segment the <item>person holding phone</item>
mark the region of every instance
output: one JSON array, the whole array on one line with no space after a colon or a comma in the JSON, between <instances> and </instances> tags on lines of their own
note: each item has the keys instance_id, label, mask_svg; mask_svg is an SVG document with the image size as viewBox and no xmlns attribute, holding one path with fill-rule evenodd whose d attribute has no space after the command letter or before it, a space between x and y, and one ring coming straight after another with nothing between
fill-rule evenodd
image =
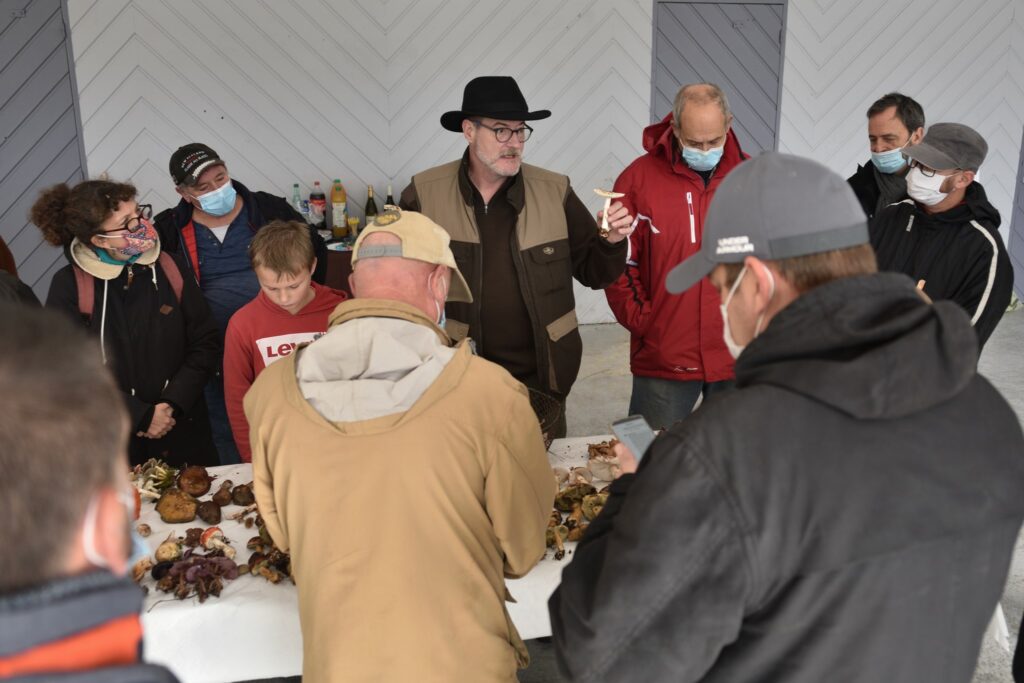
<instances>
[{"instance_id":1,"label":"person holding phone","mask_svg":"<svg viewBox=\"0 0 1024 683\"><path fill-rule=\"evenodd\" d=\"M611 484L609 500L581 541L549 604L558 665L571 681L859 683L969 683L983 636L1003 589L1024 510L1024 436L1014 411L975 367L978 340L963 309L948 300L929 304L905 274L877 273L864 213L844 179L815 162L771 151L741 165L724 180L709 210L701 250L668 273L667 290L682 293L707 275L720 294L724 342L736 358L736 390L719 396L654 440L635 472L630 453L620 445L624 474Z\"/></svg>"}]
</instances>

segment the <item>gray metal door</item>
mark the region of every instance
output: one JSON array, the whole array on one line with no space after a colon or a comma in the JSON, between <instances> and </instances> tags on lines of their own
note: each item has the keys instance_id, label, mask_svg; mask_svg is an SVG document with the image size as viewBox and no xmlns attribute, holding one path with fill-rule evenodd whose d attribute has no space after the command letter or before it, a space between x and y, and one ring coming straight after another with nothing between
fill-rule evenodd
<instances>
[{"instance_id":1,"label":"gray metal door","mask_svg":"<svg viewBox=\"0 0 1024 683\"><path fill-rule=\"evenodd\" d=\"M38 229L29 222L28 211L42 189L61 182L76 183L85 177L85 168L70 49L67 38L66 9L60 0L0 0L0 234L11 249L17 264L19 277L32 287L41 300L45 298L52 274L65 263L60 249L44 244Z\"/></svg>"},{"instance_id":2,"label":"gray metal door","mask_svg":"<svg viewBox=\"0 0 1024 683\"><path fill-rule=\"evenodd\" d=\"M1015 194L1015 199L1013 207L1011 227L1009 236L1008 249L1014 270L1014 288L1019 299L1024 300L1024 140L1023 138Z\"/></svg>"},{"instance_id":3,"label":"gray metal door","mask_svg":"<svg viewBox=\"0 0 1024 683\"><path fill-rule=\"evenodd\" d=\"M785 4L777 0L769 3L745 2L657 2L655 9L651 110L651 121L658 121L671 112L676 92L684 84L706 81L719 85L726 94L734 115L734 129L744 150L751 154L776 148L782 63L782 46Z\"/></svg>"}]
</instances>

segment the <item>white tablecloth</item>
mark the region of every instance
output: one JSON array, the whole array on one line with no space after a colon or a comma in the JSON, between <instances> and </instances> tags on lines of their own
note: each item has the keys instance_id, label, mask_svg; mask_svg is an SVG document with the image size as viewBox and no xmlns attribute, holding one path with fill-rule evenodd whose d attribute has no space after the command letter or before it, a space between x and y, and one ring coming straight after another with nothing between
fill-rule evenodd
<instances>
[{"instance_id":1,"label":"white tablecloth","mask_svg":"<svg viewBox=\"0 0 1024 683\"><path fill-rule=\"evenodd\" d=\"M210 683L298 675L302 668L302 642L298 616L296 587L289 582L273 585L261 578L247 575L227 583L220 597L212 597L200 605L196 599L180 601L156 590L150 577L143 583L151 588L144 607L145 660L169 667L184 683ZM528 639L551 635L546 601L559 583L562 569L571 559L576 543L566 543L566 558L555 562L551 552L524 578L507 581L508 590L517 602L508 606L510 614L522 637ZM610 438L603 436L555 440L548 453L553 466L570 466L586 462L586 445ZM190 526L207 526L199 520L187 525L169 525L162 522L152 505L144 504L141 521L150 525L153 533L146 539L153 550L173 531L181 537ZM236 561L245 562L251 552L244 547L255 531L227 518L242 508L229 506L222 509L224 519L219 526L239 553ZM251 482L251 465L208 468L215 476L212 492L226 479L231 479L235 484Z\"/></svg>"}]
</instances>

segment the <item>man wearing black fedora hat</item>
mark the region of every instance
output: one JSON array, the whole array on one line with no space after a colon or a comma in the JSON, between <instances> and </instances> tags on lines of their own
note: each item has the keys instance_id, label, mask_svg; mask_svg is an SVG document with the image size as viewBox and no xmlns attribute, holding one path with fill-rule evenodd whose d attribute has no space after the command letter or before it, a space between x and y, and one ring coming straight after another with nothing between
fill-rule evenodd
<instances>
[{"instance_id":1,"label":"man wearing black fedora hat","mask_svg":"<svg viewBox=\"0 0 1024 683\"><path fill-rule=\"evenodd\" d=\"M473 337L481 356L501 365L528 386L550 394L564 403L579 370L582 349L575 309L572 279L597 290L611 284L624 271L628 236L632 231L632 218L620 203L612 204L608 217L610 232L602 238L594 219L572 189L566 176L522 163L523 148L533 129L525 122L549 118L550 110L530 111L516 81L506 75L473 78L465 87L462 108L440 116L443 129L464 134L468 146L462 158L416 174L401 196L401 208L422 211L450 232L452 252L473 293L473 303L449 303L446 308L446 328L453 338ZM551 436L565 435L564 415Z\"/></svg>"}]
</instances>

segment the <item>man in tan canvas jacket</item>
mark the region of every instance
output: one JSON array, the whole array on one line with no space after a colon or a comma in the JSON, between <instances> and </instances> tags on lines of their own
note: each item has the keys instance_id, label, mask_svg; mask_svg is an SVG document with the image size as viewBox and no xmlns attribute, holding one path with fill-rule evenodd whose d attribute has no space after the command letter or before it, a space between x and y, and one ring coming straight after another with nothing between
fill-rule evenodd
<instances>
[{"instance_id":1,"label":"man in tan canvas jacket","mask_svg":"<svg viewBox=\"0 0 1024 683\"><path fill-rule=\"evenodd\" d=\"M446 300L471 301L468 287L456 267L445 231L421 214L389 210L361 234L354 247L351 285L356 298L339 305L330 318L328 334L262 373L244 400L250 425L256 498L270 534L281 548L290 551L299 597L306 680L454 681L515 682L517 666L528 664L527 652L506 611L504 578L525 575L544 554L544 533L555 490L539 427L523 386L499 366L475 356L466 342L454 345L439 324Z\"/></svg>"},{"instance_id":2,"label":"man in tan canvas jacket","mask_svg":"<svg viewBox=\"0 0 1024 683\"><path fill-rule=\"evenodd\" d=\"M457 340L469 335L476 343L480 355L501 365L527 386L550 395L563 405L577 376L583 351L575 308L573 279L596 290L613 283L624 272L627 249L626 237L633 231L633 219L618 201L609 207L609 232L602 238L593 217L571 188L567 176L522 163L524 145L533 130L525 122L550 117L550 110L530 111L515 80L507 76L486 76L473 79L465 87L462 108L440 117L443 129L464 134L468 148L461 159L417 173L401 195L401 207L425 213L449 231L456 263L469 284L474 301L448 303L446 331ZM554 437L566 436L565 416L548 433Z\"/></svg>"}]
</instances>

